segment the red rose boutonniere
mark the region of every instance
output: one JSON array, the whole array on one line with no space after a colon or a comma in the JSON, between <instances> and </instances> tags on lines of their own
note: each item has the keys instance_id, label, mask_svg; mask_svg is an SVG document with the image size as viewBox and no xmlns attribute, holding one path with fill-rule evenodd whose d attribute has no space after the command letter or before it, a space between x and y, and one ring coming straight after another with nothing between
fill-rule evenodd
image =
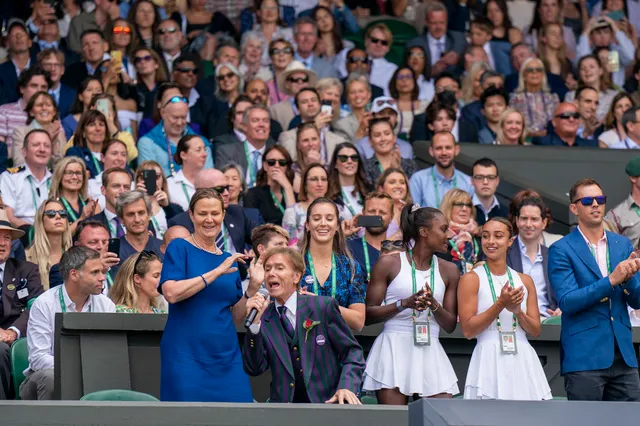
<instances>
[{"instance_id":1,"label":"red rose boutonniere","mask_svg":"<svg viewBox=\"0 0 640 426\"><path fill-rule=\"evenodd\" d=\"M320 324L320 321L314 321L310 319L306 319L303 324L303 328L306 330L305 339L305 343L306 343L308 336L309 333L315 326Z\"/></svg>"}]
</instances>

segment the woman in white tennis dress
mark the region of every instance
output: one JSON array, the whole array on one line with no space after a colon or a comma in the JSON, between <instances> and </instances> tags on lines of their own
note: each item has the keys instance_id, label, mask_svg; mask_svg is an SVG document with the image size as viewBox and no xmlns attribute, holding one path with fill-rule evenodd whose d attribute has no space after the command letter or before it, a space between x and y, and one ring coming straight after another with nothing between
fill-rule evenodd
<instances>
[{"instance_id":1,"label":"woman in white tennis dress","mask_svg":"<svg viewBox=\"0 0 640 426\"><path fill-rule=\"evenodd\" d=\"M437 258L434 252L445 252L447 248L447 221L439 210L431 208L420 208L416 206L405 206L401 216L401 226L406 249L415 240L412 249L380 258L373 269L367 293L367 307L366 320L368 324L385 321L383 332L377 337L369 354L364 377L363 390L375 391L380 404L407 404L408 397L450 397L458 393L457 378L450 362L438 339L441 328L450 333L456 328L456 291L459 274L455 264Z\"/></svg>"},{"instance_id":2,"label":"woman in white tennis dress","mask_svg":"<svg viewBox=\"0 0 640 426\"><path fill-rule=\"evenodd\" d=\"M464 399L535 400L551 399L552 395L547 380L536 352L527 340L527 334L534 336L540 335L540 320L535 287L531 278L527 275L519 273L506 266L506 258L513 231L510 223L504 218L492 218L484 225L481 239L482 247L487 259L483 266L476 266L472 271L461 278L458 292L460 323L465 337L478 339L472 355L466 379L464 394Z\"/></svg>"}]
</instances>

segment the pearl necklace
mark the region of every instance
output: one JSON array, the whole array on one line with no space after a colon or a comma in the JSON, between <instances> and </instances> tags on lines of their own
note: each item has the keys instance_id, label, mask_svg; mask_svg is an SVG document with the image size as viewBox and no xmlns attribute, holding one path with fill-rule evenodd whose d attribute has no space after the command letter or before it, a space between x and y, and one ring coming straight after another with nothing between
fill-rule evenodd
<instances>
[{"instance_id":1,"label":"pearl necklace","mask_svg":"<svg viewBox=\"0 0 640 426\"><path fill-rule=\"evenodd\" d=\"M191 237L196 247L202 250L210 253L216 255L220 255L221 253L221 251L217 246L215 251L212 251L202 247L197 241L194 234L192 232Z\"/></svg>"}]
</instances>

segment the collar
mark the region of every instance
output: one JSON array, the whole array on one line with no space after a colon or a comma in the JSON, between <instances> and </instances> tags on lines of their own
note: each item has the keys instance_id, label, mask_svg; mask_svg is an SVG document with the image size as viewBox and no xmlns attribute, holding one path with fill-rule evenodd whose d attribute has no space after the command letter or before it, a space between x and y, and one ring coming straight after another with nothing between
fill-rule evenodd
<instances>
[{"instance_id":1,"label":"collar","mask_svg":"<svg viewBox=\"0 0 640 426\"><path fill-rule=\"evenodd\" d=\"M303 63L303 64L307 64L307 65L309 69L311 68L314 61L314 54L312 53L306 58L302 58L298 53L296 50L294 57L294 59Z\"/></svg>"},{"instance_id":2,"label":"collar","mask_svg":"<svg viewBox=\"0 0 640 426\"><path fill-rule=\"evenodd\" d=\"M246 136L245 139L245 140L247 143L248 150L250 154L256 151L260 152L263 156L266 149L266 144L261 148L259 149L255 147L250 143L246 140Z\"/></svg>"},{"instance_id":3,"label":"collar","mask_svg":"<svg viewBox=\"0 0 640 426\"><path fill-rule=\"evenodd\" d=\"M189 108L193 107L197 102L200 97L199 93L198 92L194 87L193 89L191 89L188 99L188 104Z\"/></svg>"},{"instance_id":4,"label":"collar","mask_svg":"<svg viewBox=\"0 0 640 426\"><path fill-rule=\"evenodd\" d=\"M70 298L66 289L66 283L64 283L60 286L63 293L64 303L67 311L76 312L76 306L74 302ZM81 312L85 312L89 310L91 306L92 301L92 297L90 294L87 301L83 307L82 306Z\"/></svg>"},{"instance_id":5,"label":"collar","mask_svg":"<svg viewBox=\"0 0 640 426\"><path fill-rule=\"evenodd\" d=\"M242 132L234 128L233 131L233 132L238 140L242 142L243 142L247 140L246 135Z\"/></svg>"},{"instance_id":6,"label":"collar","mask_svg":"<svg viewBox=\"0 0 640 426\"><path fill-rule=\"evenodd\" d=\"M624 142L626 147L630 149L638 149L640 148L640 144L639 144L634 141L628 136L627 136Z\"/></svg>"},{"instance_id":7,"label":"collar","mask_svg":"<svg viewBox=\"0 0 640 426\"><path fill-rule=\"evenodd\" d=\"M439 171L436 166L432 166L431 168L435 174L436 177L439 182L444 182L449 183L447 182L452 182L453 180L457 175L458 171L454 167L454 172L451 178L445 178Z\"/></svg>"},{"instance_id":8,"label":"collar","mask_svg":"<svg viewBox=\"0 0 640 426\"><path fill-rule=\"evenodd\" d=\"M584 234L580 228L579 224L577 227L577 229L589 247L591 247L591 244ZM603 236L598 240L597 244L598 244L603 241L604 241L605 244L607 244L607 237L606 232L603 228Z\"/></svg>"},{"instance_id":9,"label":"collar","mask_svg":"<svg viewBox=\"0 0 640 426\"><path fill-rule=\"evenodd\" d=\"M176 183L184 182L188 182L183 173L182 169L180 169L172 175L173 178Z\"/></svg>"},{"instance_id":10,"label":"collar","mask_svg":"<svg viewBox=\"0 0 640 426\"><path fill-rule=\"evenodd\" d=\"M31 59L29 58L26 65L24 69L21 70L12 59L12 62L16 71L16 73L18 76L25 70L29 69L29 68L31 64Z\"/></svg>"},{"instance_id":11,"label":"collar","mask_svg":"<svg viewBox=\"0 0 640 426\"><path fill-rule=\"evenodd\" d=\"M164 51L162 53L164 58L171 67L173 66L173 61L178 58L181 54L182 52L179 50L175 55L171 55Z\"/></svg>"},{"instance_id":12,"label":"collar","mask_svg":"<svg viewBox=\"0 0 640 426\"><path fill-rule=\"evenodd\" d=\"M57 99L58 99L61 91L61 87L62 85L60 82L55 89L49 89L49 93L55 97Z\"/></svg>"},{"instance_id":13,"label":"collar","mask_svg":"<svg viewBox=\"0 0 640 426\"><path fill-rule=\"evenodd\" d=\"M439 42L445 43L446 41L446 33L439 39L437 39L431 35L432 34L428 32L427 35L427 39L429 43L435 45Z\"/></svg>"},{"instance_id":14,"label":"collar","mask_svg":"<svg viewBox=\"0 0 640 426\"><path fill-rule=\"evenodd\" d=\"M49 42L42 40L38 40L37 42L41 49L42 50L49 48L53 48L58 49L59 44L58 41Z\"/></svg>"},{"instance_id":15,"label":"collar","mask_svg":"<svg viewBox=\"0 0 640 426\"><path fill-rule=\"evenodd\" d=\"M492 203L490 207L487 211L484 211L484 206L477 196L478 195L474 193L472 200L473 204L477 207L479 206L481 210L483 210L484 213L488 213L493 210L496 206L499 207L499 203L496 196L494 194ZM455 175L455 170L454 173Z\"/></svg>"},{"instance_id":16,"label":"collar","mask_svg":"<svg viewBox=\"0 0 640 426\"><path fill-rule=\"evenodd\" d=\"M93 68L89 63L85 62L85 66L87 71L90 76L93 76L95 74L96 68Z\"/></svg>"},{"instance_id":17,"label":"collar","mask_svg":"<svg viewBox=\"0 0 640 426\"><path fill-rule=\"evenodd\" d=\"M284 305L295 317L297 310L297 291L296 291L292 293L292 294L285 303ZM275 303L276 309L281 306L276 300Z\"/></svg>"},{"instance_id":18,"label":"collar","mask_svg":"<svg viewBox=\"0 0 640 426\"><path fill-rule=\"evenodd\" d=\"M106 217L109 223L110 222L117 216L116 214L111 212L106 208L105 207L104 212Z\"/></svg>"},{"instance_id":19,"label":"collar","mask_svg":"<svg viewBox=\"0 0 640 426\"><path fill-rule=\"evenodd\" d=\"M28 165L29 164L24 163L25 169L25 178L29 176L33 176L35 181L36 181L37 185L39 185L46 181L50 178L52 174L50 170L46 168L46 172L43 179L41 181L37 181L31 170Z\"/></svg>"},{"instance_id":20,"label":"collar","mask_svg":"<svg viewBox=\"0 0 640 426\"><path fill-rule=\"evenodd\" d=\"M526 256L526 247L525 245L520 238L518 235L517 240L521 255ZM542 244L538 243L538 251L536 255L536 260L540 259L542 258L541 249L541 245Z\"/></svg>"},{"instance_id":21,"label":"collar","mask_svg":"<svg viewBox=\"0 0 640 426\"><path fill-rule=\"evenodd\" d=\"M1 263L0 264L0 273L4 273L6 270L6 261Z\"/></svg>"}]
</instances>

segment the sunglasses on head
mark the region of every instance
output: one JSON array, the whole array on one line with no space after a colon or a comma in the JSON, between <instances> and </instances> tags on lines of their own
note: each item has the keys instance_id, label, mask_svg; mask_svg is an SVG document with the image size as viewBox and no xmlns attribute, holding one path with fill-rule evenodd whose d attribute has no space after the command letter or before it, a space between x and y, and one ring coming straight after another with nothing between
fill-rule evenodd
<instances>
[{"instance_id":1,"label":"sunglasses on head","mask_svg":"<svg viewBox=\"0 0 640 426\"><path fill-rule=\"evenodd\" d=\"M173 27L169 27L171 28L163 28L158 30L158 33L162 35L167 34L172 34L177 32L177 28Z\"/></svg>"},{"instance_id":2,"label":"sunglasses on head","mask_svg":"<svg viewBox=\"0 0 640 426\"><path fill-rule=\"evenodd\" d=\"M236 76L237 75L232 72L230 72L226 74L221 74L216 77L216 78L218 81L222 81L226 79L230 79Z\"/></svg>"},{"instance_id":3,"label":"sunglasses on head","mask_svg":"<svg viewBox=\"0 0 640 426\"><path fill-rule=\"evenodd\" d=\"M221 186L217 186L213 187L214 190L220 194L222 194L226 191L228 192L230 188L230 185L225 185Z\"/></svg>"},{"instance_id":4,"label":"sunglasses on head","mask_svg":"<svg viewBox=\"0 0 640 426\"><path fill-rule=\"evenodd\" d=\"M49 218L55 218L57 214L61 216L60 217L64 219L67 218L68 214L66 210L46 210L43 215Z\"/></svg>"},{"instance_id":5,"label":"sunglasses on head","mask_svg":"<svg viewBox=\"0 0 640 426\"><path fill-rule=\"evenodd\" d=\"M174 96L167 101L165 103L163 106L163 108L167 106L168 104L173 103L179 103L181 102L188 103L188 99L186 97L178 96Z\"/></svg>"},{"instance_id":6,"label":"sunglasses on head","mask_svg":"<svg viewBox=\"0 0 640 426\"><path fill-rule=\"evenodd\" d=\"M279 160L273 159L267 159L266 162L270 167L272 167L276 165L276 162L279 166L284 167L288 165L288 163L286 159L277 159Z\"/></svg>"},{"instance_id":7,"label":"sunglasses on head","mask_svg":"<svg viewBox=\"0 0 640 426\"><path fill-rule=\"evenodd\" d=\"M134 59L134 63L137 64L138 64L144 61L149 61L153 60L153 57L150 55L146 55L144 56L137 57Z\"/></svg>"},{"instance_id":8,"label":"sunglasses on head","mask_svg":"<svg viewBox=\"0 0 640 426\"><path fill-rule=\"evenodd\" d=\"M275 48L270 50L269 53L270 56L282 54L293 54L293 49L289 47L285 47L283 48L279 48L281 49Z\"/></svg>"},{"instance_id":9,"label":"sunglasses on head","mask_svg":"<svg viewBox=\"0 0 640 426\"><path fill-rule=\"evenodd\" d=\"M198 74L199 70L198 68L176 68L176 72L177 71L181 73L190 73L196 75Z\"/></svg>"},{"instance_id":10,"label":"sunglasses on head","mask_svg":"<svg viewBox=\"0 0 640 426\"><path fill-rule=\"evenodd\" d=\"M353 155L339 155L337 156L338 160L342 163L346 163L349 159L350 160L357 163L360 159L359 155L355 154Z\"/></svg>"},{"instance_id":11,"label":"sunglasses on head","mask_svg":"<svg viewBox=\"0 0 640 426\"><path fill-rule=\"evenodd\" d=\"M305 76L306 77L301 77L295 78L291 77L287 78L287 81L293 83L307 83L309 80L309 78Z\"/></svg>"},{"instance_id":12,"label":"sunglasses on head","mask_svg":"<svg viewBox=\"0 0 640 426\"><path fill-rule=\"evenodd\" d=\"M544 68L540 67L529 67L525 69L526 74L527 73L542 73L544 70Z\"/></svg>"},{"instance_id":13,"label":"sunglasses on head","mask_svg":"<svg viewBox=\"0 0 640 426\"><path fill-rule=\"evenodd\" d=\"M367 63L368 61L367 57L361 56L351 56L353 57L348 57L347 60L348 63Z\"/></svg>"},{"instance_id":14,"label":"sunglasses on head","mask_svg":"<svg viewBox=\"0 0 640 426\"><path fill-rule=\"evenodd\" d=\"M389 44L389 42L387 40L379 39L375 37L370 37L371 42L375 44L380 44L384 46L388 46Z\"/></svg>"},{"instance_id":15,"label":"sunglasses on head","mask_svg":"<svg viewBox=\"0 0 640 426\"><path fill-rule=\"evenodd\" d=\"M592 206L594 199L598 205L605 205L606 203L607 197L603 195L599 195L601 196L588 196L577 199L572 202L572 204L578 203L579 202L584 206Z\"/></svg>"},{"instance_id":16,"label":"sunglasses on head","mask_svg":"<svg viewBox=\"0 0 640 426\"><path fill-rule=\"evenodd\" d=\"M142 250L139 254L134 264L134 268L133 269L134 273L136 273L137 268L142 258L149 258L157 256L157 255L154 251L146 250Z\"/></svg>"},{"instance_id":17,"label":"sunglasses on head","mask_svg":"<svg viewBox=\"0 0 640 426\"><path fill-rule=\"evenodd\" d=\"M577 112L565 112L555 116L555 117L563 120L576 119L576 120L580 119L580 114Z\"/></svg>"},{"instance_id":18,"label":"sunglasses on head","mask_svg":"<svg viewBox=\"0 0 640 426\"><path fill-rule=\"evenodd\" d=\"M469 209L473 208L473 204L469 202L454 202L453 205L455 207L468 207Z\"/></svg>"}]
</instances>

